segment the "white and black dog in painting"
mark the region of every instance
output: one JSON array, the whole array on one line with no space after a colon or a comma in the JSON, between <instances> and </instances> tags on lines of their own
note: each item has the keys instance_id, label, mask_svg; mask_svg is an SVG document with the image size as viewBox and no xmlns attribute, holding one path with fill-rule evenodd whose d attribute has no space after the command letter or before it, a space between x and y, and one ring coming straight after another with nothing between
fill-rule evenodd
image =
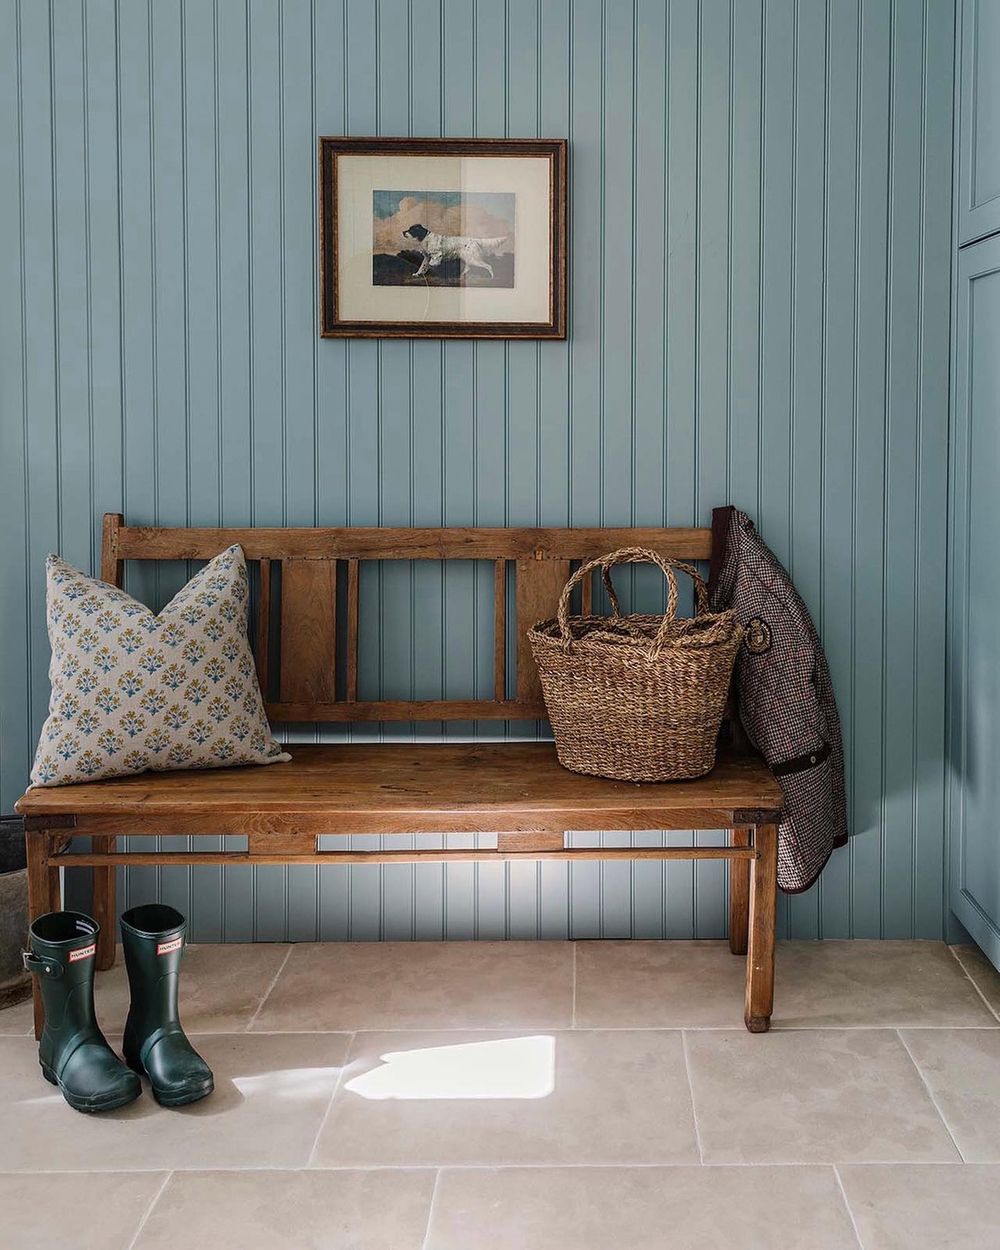
<instances>
[{"instance_id":1,"label":"white and black dog in painting","mask_svg":"<svg viewBox=\"0 0 1000 1250\"><path fill-rule=\"evenodd\" d=\"M413 240L422 257L420 265L412 277L420 278L446 261L452 260L460 263L459 281L464 280L476 269L484 270L492 280L495 276L494 267L487 258L498 258L503 252L509 236L483 238L443 235L430 231L419 222L402 231L403 236Z\"/></svg>"}]
</instances>

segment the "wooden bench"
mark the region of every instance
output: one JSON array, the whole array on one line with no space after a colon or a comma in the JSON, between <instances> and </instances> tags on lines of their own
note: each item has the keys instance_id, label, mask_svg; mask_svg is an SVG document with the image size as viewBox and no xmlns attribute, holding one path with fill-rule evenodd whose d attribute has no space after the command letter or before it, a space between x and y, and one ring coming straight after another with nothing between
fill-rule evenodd
<instances>
[{"instance_id":1,"label":"wooden bench","mask_svg":"<svg viewBox=\"0 0 1000 1250\"><path fill-rule=\"evenodd\" d=\"M390 863L519 860L722 859L729 861L730 949L747 957L745 1024L751 1032L767 1031L772 1011L777 844L781 789L759 756L721 754L713 773L693 781L639 785L578 775L562 769L549 742L291 745L292 763L251 768L160 773L28 791L16 806L26 820L31 917L60 906L60 868L93 867L93 913L101 925L97 967L109 968L116 955L115 871L118 865ZM710 529L624 529L154 528L125 526L121 515L104 517L101 576L121 587L125 560L205 561L235 542L259 566L254 648L262 691L272 722L374 722L535 719L546 715L526 633L531 624L554 613L558 596L575 563L624 546L642 546L689 562L711 557ZM361 560L491 561L495 600L492 698L370 701L358 698L359 568ZM495 849L318 850L318 835L421 833L496 833ZM566 831L727 829L731 835L726 846L568 848ZM121 851L116 840L123 835L246 836L246 850ZM514 671L507 673L508 565L514 564ZM72 854L68 843L79 836L92 839L89 852ZM582 610L590 609L592 586L583 586Z\"/></svg>"}]
</instances>

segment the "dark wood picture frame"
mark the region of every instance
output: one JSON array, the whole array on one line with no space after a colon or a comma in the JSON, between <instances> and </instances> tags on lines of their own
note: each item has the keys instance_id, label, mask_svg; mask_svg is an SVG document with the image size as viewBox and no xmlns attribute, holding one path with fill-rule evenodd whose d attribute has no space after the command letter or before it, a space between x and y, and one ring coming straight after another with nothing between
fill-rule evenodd
<instances>
[{"instance_id":1,"label":"dark wood picture frame","mask_svg":"<svg viewBox=\"0 0 1000 1250\"><path fill-rule=\"evenodd\" d=\"M566 339L567 327L567 140L561 139L464 139L458 138L320 137L318 146L319 172L320 332L323 338L359 337L363 338ZM404 156L517 157L547 158L550 164L548 217L550 234L549 317L546 322L347 321L340 319L338 301L337 158L341 155L396 155Z\"/></svg>"}]
</instances>

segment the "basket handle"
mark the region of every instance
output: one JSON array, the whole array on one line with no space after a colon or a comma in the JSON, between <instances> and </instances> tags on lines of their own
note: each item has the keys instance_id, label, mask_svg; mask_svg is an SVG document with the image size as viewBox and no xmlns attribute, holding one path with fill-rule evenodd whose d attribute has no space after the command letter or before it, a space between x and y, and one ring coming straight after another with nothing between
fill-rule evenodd
<instances>
[{"instance_id":1,"label":"basket handle","mask_svg":"<svg viewBox=\"0 0 1000 1250\"><path fill-rule=\"evenodd\" d=\"M697 617L708 613L708 595L706 585L695 567L685 562L671 560L667 562L673 567L685 572L692 578L696 595ZM623 619L619 600L610 576L610 564L602 562L602 580L612 611L613 619ZM653 562L660 566L660 561L658 557ZM650 552L651 557L656 555Z\"/></svg>"},{"instance_id":2,"label":"basket handle","mask_svg":"<svg viewBox=\"0 0 1000 1250\"><path fill-rule=\"evenodd\" d=\"M674 568L683 571L692 578L696 591L697 614L702 615L708 611L707 587L697 569L688 563L665 559L653 550L637 548L625 548L584 563L568 580L561 593L557 611L557 618L564 647L573 641L568 621L571 595L576 585L600 566L616 618L621 616L619 603L611 585L610 568L623 563L653 563L663 572L668 584L668 599L663 621L653 640L652 650L657 653L662 647L676 614L678 594Z\"/></svg>"},{"instance_id":3,"label":"basket handle","mask_svg":"<svg viewBox=\"0 0 1000 1250\"><path fill-rule=\"evenodd\" d=\"M606 594L611 606L613 618L618 619L623 618L619 601L611 579L609 566L605 564L602 567L602 579Z\"/></svg>"}]
</instances>

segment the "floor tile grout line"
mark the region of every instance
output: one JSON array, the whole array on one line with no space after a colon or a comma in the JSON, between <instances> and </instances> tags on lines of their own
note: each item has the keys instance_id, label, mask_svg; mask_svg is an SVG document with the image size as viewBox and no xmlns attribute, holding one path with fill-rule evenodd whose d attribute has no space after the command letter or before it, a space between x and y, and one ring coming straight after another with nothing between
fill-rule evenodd
<instances>
[{"instance_id":1,"label":"floor tile grout line","mask_svg":"<svg viewBox=\"0 0 1000 1250\"><path fill-rule=\"evenodd\" d=\"M262 1010L278 982L289 961L295 945L290 943L280 965L258 1004L256 1009L245 1027L244 1032L250 1033Z\"/></svg>"},{"instance_id":2,"label":"floor tile grout line","mask_svg":"<svg viewBox=\"0 0 1000 1250\"><path fill-rule=\"evenodd\" d=\"M702 1034L728 1033L742 1035L747 1031L742 1024L706 1026L678 1024L647 1025L583 1025L540 1023L526 1023L479 1025L448 1025L418 1022L402 1026L360 1025L353 1028L253 1030L252 1037L351 1036L362 1033L374 1034L437 1033L523 1033L543 1031L555 1033L673 1033L682 1032ZM861 1025L822 1025L794 1027L771 1027L770 1036L812 1033L896 1032L901 1029L925 1032L997 1033L999 1025L931 1025L913 1022L899 1023L876 1023ZM185 1029L188 1037L203 1037L248 1036L246 1030L220 1029ZM8 1039L23 1041L30 1034L0 1034L0 1042Z\"/></svg>"},{"instance_id":3,"label":"floor tile grout line","mask_svg":"<svg viewBox=\"0 0 1000 1250\"><path fill-rule=\"evenodd\" d=\"M965 1157L955 1137L948 1120L938 1102L923 1071L918 1063L900 1029L895 1029L896 1035L907 1054L934 1108L942 1122L958 1154L960 1160L964 1163L968 1162Z\"/></svg>"},{"instance_id":4,"label":"floor tile grout line","mask_svg":"<svg viewBox=\"0 0 1000 1250\"><path fill-rule=\"evenodd\" d=\"M333 1087L328 1104L322 1117L304 1168L312 1168L315 1154L322 1134L330 1115L334 1101L351 1058L351 1054L357 1034L352 1032L345 1048L344 1058Z\"/></svg>"},{"instance_id":5,"label":"floor tile grout line","mask_svg":"<svg viewBox=\"0 0 1000 1250\"><path fill-rule=\"evenodd\" d=\"M846 1192L840 1172L838 1164L832 1164L833 1171L849 1217L859 1249L860 1250L865 1250L864 1245L850 1201Z\"/></svg>"},{"instance_id":6,"label":"floor tile grout line","mask_svg":"<svg viewBox=\"0 0 1000 1250\"><path fill-rule=\"evenodd\" d=\"M127 1250L134 1250L140 1236L171 1179L175 1171L169 1170L141 1218L131 1240L128 1244Z\"/></svg>"},{"instance_id":7,"label":"floor tile grout line","mask_svg":"<svg viewBox=\"0 0 1000 1250\"><path fill-rule=\"evenodd\" d=\"M435 1207L441 1179L442 1167L436 1169L430 1200L428 1207L427 1220L425 1228L425 1233L421 1245L422 1250L427 1250L430 1244L430 1240Z\"/></svg>"},{"instance_id":8,"label":"floor tile grout line","mask_svg":"<svg viewBox=\"0 0 1000 1250\"><path fill-rule=\"evenodd\" d=\"M414 1023L404 1026L373 1025L351 1028L256 1030L249 1034L246 1029L186 1029L187 1037L211 1039L229 1037L344 1037L352 1039L361 1034L494 1034L503 1033L522 1034L543 1031L555 1034L576 1032L581 1033L640 1033L745 1034L745 1027L735 1024L728 1026L667 1025L657 1026L621 1025L578 1025L542 1023L477 1025L442 1025L438 1023ZM830 1025L771 1029L771 1036L816 1033L898 1032L904 1030L925 1032L996 1033L999 1025L931 1025L909 1022L904 1024ZM29 1041L36 1044L31 1034L0 1034L0 1044Z\"/></svg>"},{"instance_id":9,"label":"floor tile grout line","mask_svg":"<svg viewBox=\"0 0 1000 1250\"><path fill-rule=\"evenodd\" d=\"M182 1177L203 1174L242 1172L253 1173L312 1173L470 1171L609 1171L682 1171L686 1169L697 1171L818 1169L845 1166L862 1169L883 1168L953 1168L960 1171L972 1167L989 1168L1000 1172L1000 1163L990 1162L967 1164L960 1160L901 1159L839 1160L821 1159L704 1163L633 1160L608 1160L592 1162L553 1162L532 1161L423 1164L364 1163L322 1164L310 1166L290 1164L224 1164L215 1166L203 1164L193 1167L173 1167L171 1176ZM0 1177L63 1176L118 1176L137 1177L163 1172L163 1167L131 1168L120 1166L103 1169L89 1167L46 1169L0 1169Z\"/></svg>"},{"instance_id":10,"label":"floor tile grout line","mask_svg":"<svg viewBox=\"0 0 1000 1250\"><path fill-rule=\"evenodd\" d=\"M694 1089L689 1058L686 1031L680 1030L685 1072L688 1085L692 1114L692 1121L695 1133L700 1165L704 1166L705 1161L702 1141L695 1102Z\"/></svg>"},{"instance_id":11,"label":"floor tile grout line","mask_svg":"<svg viewBox=\"0 0 1000 1250\"><path fill-rule=\"evenodd\" d=\"M1000 1014L995 1010L970 972L958 955L953 947L949 946L949 950L953 958L982 1001L989 1012L1000 1024Z\"/></svg>"}]
</instances>

